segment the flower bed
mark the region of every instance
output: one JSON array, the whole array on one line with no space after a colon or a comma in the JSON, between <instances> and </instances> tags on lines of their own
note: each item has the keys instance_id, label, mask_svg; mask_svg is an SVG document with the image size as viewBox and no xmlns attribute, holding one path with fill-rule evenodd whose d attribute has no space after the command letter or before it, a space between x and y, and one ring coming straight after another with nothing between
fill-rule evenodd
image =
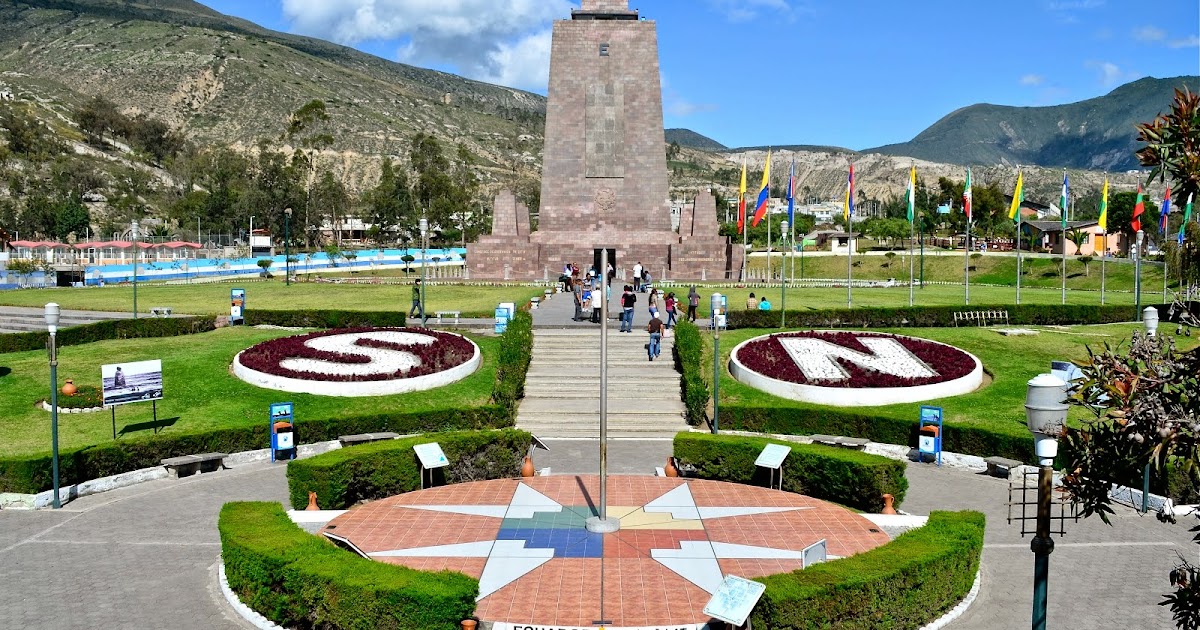
<instances>
[{"instance_id":1,"label":"flower bed","mask_svg":"<svg viewBox=\"0 0 1200 630\"><path fill-rule=\"evenodd\" d=\"M416 328L349 328L311 333L264 342L238 354L232 370L240 378L258 386L292 392L342 396L385 395L433 388L456 381L474 372L482 359L477 345L460 335Z\"/></svg>"},{"instance_id":2,"label":"flower bed","mask_svg":"<svg viewBox=\"0 0 1200 630\"><path fill-rule=\"evenodd\" d=\"M730 372L737 380L777 396L797 400L841 406L870 406L921 401L967 393L978 388L983 382L982 365L976 357L954 347L924 339L879 333L809 331L763 336L743 342L731 353Z\"/></svg>"}]
</instances>

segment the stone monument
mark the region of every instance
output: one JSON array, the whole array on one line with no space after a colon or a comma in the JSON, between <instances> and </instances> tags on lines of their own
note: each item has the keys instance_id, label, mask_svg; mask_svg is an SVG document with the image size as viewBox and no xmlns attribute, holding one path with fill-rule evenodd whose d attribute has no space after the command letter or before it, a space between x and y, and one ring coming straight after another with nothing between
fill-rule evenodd
<instances>
[{"instance_id":1,"label":"stone monument","mask_svg":"<svg viewBox=\"0 0 1200 630\"><path fill-rule=\"evenodd\" d=\"M713 196L702 192L677 233L672 228L665 146L656 26L628 8L628 0L583 0L581 9L573 11L571 19L555 21L553 31L538 231L530 233L528 211L505 190L496 198L492 234L468 246L467 262L471 277L520 280L556 278L565 263L572 262L586 270L598 248L615 249L615 267L630 269L639 261L658 279L724 279L734 269L740 270L742 252L719 235Z\"/></svg>"}]
</instances>

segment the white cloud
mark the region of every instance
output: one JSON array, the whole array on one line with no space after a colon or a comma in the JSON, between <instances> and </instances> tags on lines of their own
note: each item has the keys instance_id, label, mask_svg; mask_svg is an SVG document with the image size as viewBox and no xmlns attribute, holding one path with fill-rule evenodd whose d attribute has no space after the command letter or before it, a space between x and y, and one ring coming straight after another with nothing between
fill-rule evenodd
<instances>
[{"instance_id":1,"label":"white cloud","mask_svg":"<svg viewBox=\"0 0 1200 630\"><path fill-rule=\"evenodd\" d=\"M1019 81L1021 85L1028 86L1040 86L1044 81L1044 77L1037 74L1027 74L1022 76Z\"/></svg>"},{"instance_id":2,"label":"white cloud","mask_svg":"<svg viewBox=\"0 0 1200 630\"><path fill-rule=\"evenodd\" d=\"M1135 40L1145 42L1158 42L1164 40L1167 35L1165 31L1153 26L1145 26L1134 29L1133 36Z\"/></svg>"},{"instance_id":3,"label":"white cloud","mask_svg":"<svg viewBox=\"0 0 1200 630\"><path fill-rule=\"evenodd\" d=\"M293 31L351 45L366 41L401 41L398 54L402 61L423 65L451 65L464 76L521 88L544 89L548 75L551 21L569 17L573 4L567 0L409 0L282 0L284 14Z\"/></svg>"},{"instance_id":4,"label":"white cloud","mask_svg":"<svg viewBox=\"0 0 1200 630\"><path fill-rule=\"evenodd\" d=\"M798 13L806 13L811 10L803 0L709 0L709 4L718 12L724 14L730 22L748 22L756 19L765 12L793 21Z\"/></svg>"},{"instance_id":5,"label":"white cloud","mask_svg":"<svg viewBox=\"0 0 1200 630\"><path fill-rule=\"evenodd\" d=\"M1122 70L1119 66L1111 62L1105 62L1089 61L1084 65L1099 72L1101 85L1105 87L1111 87L1140 77L1140 73Z\"/></svg>"},{"instance_id":6,"label":"white cloud","mask_svg":"<svg viewBox=\"0 0 1200 630\"><path fill-rule=\"evenodd\" d=\"M1057 0L1049 3L1048 7L1052 11L1071 11L1088 10L1098 8L1105 4L1104 0Z\"/></svg>"},{"instance_id":7,"label":"white cloud","mask_svg":"<svg viewBox=\"0 0 1200 630\"><path fill-rule=\"evenodd\" d=\"M686 98L672 88L667 78L660 73L660 77L664 109L667 114L677 117L687 117L695 114L714 111L718 109L717 104L697 103Z\"/></svg>"},{"instance_id":8,"label":"white cloud","mask_svg":"<svg viewBox=\"0 0 1200 630\"><path fill-rule=\"evenodd\" d=\"M1182 48L1191 48L1200 46L1200 37L1193 35L1188 37L1170 41L1167 45L1171 48L1177 49Z\"/></svg>"}]
</instances>

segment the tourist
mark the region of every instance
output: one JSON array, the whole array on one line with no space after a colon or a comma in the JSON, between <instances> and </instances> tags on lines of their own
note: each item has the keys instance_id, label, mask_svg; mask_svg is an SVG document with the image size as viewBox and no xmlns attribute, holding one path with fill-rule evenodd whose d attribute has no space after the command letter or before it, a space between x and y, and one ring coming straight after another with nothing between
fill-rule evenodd
<instances>
[{"instance_id":1,"label":"tourist","mask_svg":"<svg viewBox=\"0 0 1200 630\"><path fill-rule=\"evenodd\" d=\"M663 324L657 312L650 320L646 328L650 335L650 340L646 347L648 352L648 360L652 361L660 356L660 345L663 329Z\"/></svg>"},{"instance_id":2,"label":"tourist","mask_svg":"<svg viewBox=\"0 0 1200 630\"><path fill-rule=\"evenodd\" d=\"M408 315L410 318L419 316L423 321L424 317L424 311L421 296L421 281L418 277L414 282L412 290L412 307Z\"/></svg>"},{"instance_id":3,"label":"tourist","mask_svg":"<svg viewBox=\"0 0 1200 630\"><path fill-rule=\"evenodd\" d=\"M573 320L577 322L583 319L582 311L583 305L583 290L582 285L575 283L572 287L572 291L575 309Z\"/></svg>"},{"instance_id":4,"label":"tourist","mask_svg":"<svg viewBox=\"0 0 1200 630\"><path fill-rule=\"evenodd\" d=\"M665 308L667 316L666 328L670 329L676 323L677 311L677 300L674 292L668 292L664 301Z\"/></svg>"},{"instance_id":5,"label":"tourist","mask_svg":"<svg viewBox=\"0 0 1200 630\"><path fill-rule=\"evenodd\" d=\"M658 294L657 289L651 289L648 298L648 310L651 317L658 317Z\"/></svg>"},{"instance_id":6,"label":"tourist","mask_svg":"<svg viewBox=\"0 0 1200 630\"><path fill-rule=\"evenodd\" d=\"M771 311L771 304L765 296L760 299L761 300L758 306L758 310L763 311Z\"/></svg>"},{"instance_id":7,"label":"tourist","mask_svg":"<svg viewBox=\"0 0 1200 630\"><path fill-rule=\"evenodd\" d=\"M643 283L642 288L643 292L650 290L652 282L652 278L650 272L644 269L642 279Z\"/></svg>"},{"instance_id":8,"label":"tourist","mask_svg":"<svg viewBox=\"0 0 1200 630\"><path fill-rule=\"evenodd\" d=\"M623 332L632 333L632 324L636 299L636 293L633 292L633 287L629 285L625 285L622 297L622 307L621 322L619 332Z\"/></svg>"},{"instance_id":9,"label":"tourist","mask_svg":"<svg viewBox=\"0 0 1200 630\"><path fill-rule=\"evenodd\" d=\"M695 286L692 286L688 295L688 307L687 316L690 322L694 323L697 315L697 311L700 301L700 295L697 291Z\"/></svg>"},{"instance_id":10,"label":"tourist","mask_svg":"<svg viewBox=\"0 0 1200 630\"><path fill-rule=\"evenodd\" d=\"M643 267L639 260L633 268L633 273L634 291L640 292L642 289L642 279Z\"/></svg>"},{"instance_id":11,"label":"tourist","mask_svg":"<svg viewBox=\"0 0 1200 630\"><path fill-rule=\"evenodd\" d=\"M752 292L748 296L746 303L746 310L755 310L759 308L759 303L754 293Z\"/></svg>"}]
</instances>

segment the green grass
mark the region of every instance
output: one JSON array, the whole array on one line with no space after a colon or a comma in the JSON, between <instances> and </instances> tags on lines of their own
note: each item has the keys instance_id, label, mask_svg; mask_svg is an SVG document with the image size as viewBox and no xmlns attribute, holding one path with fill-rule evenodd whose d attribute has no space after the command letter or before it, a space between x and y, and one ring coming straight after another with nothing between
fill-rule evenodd
<instances>
[{"instance_id":1,"label":"green grass","mask_svg":"<svg viewBox=\"0 0 1200 630\"><path fill-rule=\"evenodd\" d=\"M100 364L162 358L164 374L164 400L158 402L158 419L179 418L166 432L194 432L212 428L266 423L270 402L294 401L297 421L389 411L419 412L424 409L464 408L488 403L492 393L499 339L472 336L483 352L482 367L466 379L430 392L419 392L383 397L340 398L280 392L251 386L231 375L228 369L236 353L258 342L297 333L237 327L175 338L108 341L59 349L58 385L71 377L78 384L100 385ZM49 395L49 370L44 350L0 355L0 369L9 370L0 380L0 456L49 451L50 445L49 414L33 405ZM112 440L111 415L107 411L87 414L60 414L59 433L61 449L105 443ZM116 429L153 420L151 404L130 404L116 408ZM127 436L148 434L149 428Z\"/></svg>"},{"instance_id":2,"label":"green grass","mask_svg":"<svg viewBox=\"0 0 1200 630\"><path fill-rule=\"evenodd\" d=\"M1059 331L1040 327L1032 327L1042 332L1038 336L1006 337L986 328L956 328L892 329L882 331L930 339L951 345L972 353L980 359L992 380L990 384L970 394L927 402L847 409L853 411L917 421L921 404L942 406L949 432L954 425L978 425L991 430L1011 435L1027 435L1023 405L1027 381L1040 373L1049 372L1051 360L1082 360L1088 357L1088 345L1099 352L1105 343L1112 345L1124 342L1138 326L1131 324L1113 324L1100 326L1081 326ZM819 410L821 406L776 397L738 382L723 368L720 387L721 405L732 405ZM723 365L727 365L730 352L742 341L775 331L747 329L724 332L720 340ZM712 370L712 337L702 333L705 343L704 356L701 361L706 380L711 388ZM1189 337L1180 337L1177 342L1180 349L1194 348L1198 342ZM1074 408L1071 417L1077 420L1087 416L1082 409Z\"/></svg>"},{"instance_id":3,"label":"green grass","mask_svg":"<svg viewBox=\"0 0 1200 630\"><path fill-rule=\"evenodd\" d=\"M267 282L182 285L138 284L138 309L143 313L156 306L170 306L178 314L213 315L228 314L230 289L234 287L246 288L248 309L292 310L297 309L333 309L357 311L408 311L411 307L411 285L353 285L298 283L286 286L282 280ZM430 285L426 287L426 312L431 315L438 310L460 310L464 316L491 317L497 304L504 302L526 303L529 298L542 294L543 288L519 286ZM132 311L132 285L102 287L37 289L0 292L0 305L40 307L49 302L58 302L63 309L110 311Z\"/></svg>"}]
</instances>

